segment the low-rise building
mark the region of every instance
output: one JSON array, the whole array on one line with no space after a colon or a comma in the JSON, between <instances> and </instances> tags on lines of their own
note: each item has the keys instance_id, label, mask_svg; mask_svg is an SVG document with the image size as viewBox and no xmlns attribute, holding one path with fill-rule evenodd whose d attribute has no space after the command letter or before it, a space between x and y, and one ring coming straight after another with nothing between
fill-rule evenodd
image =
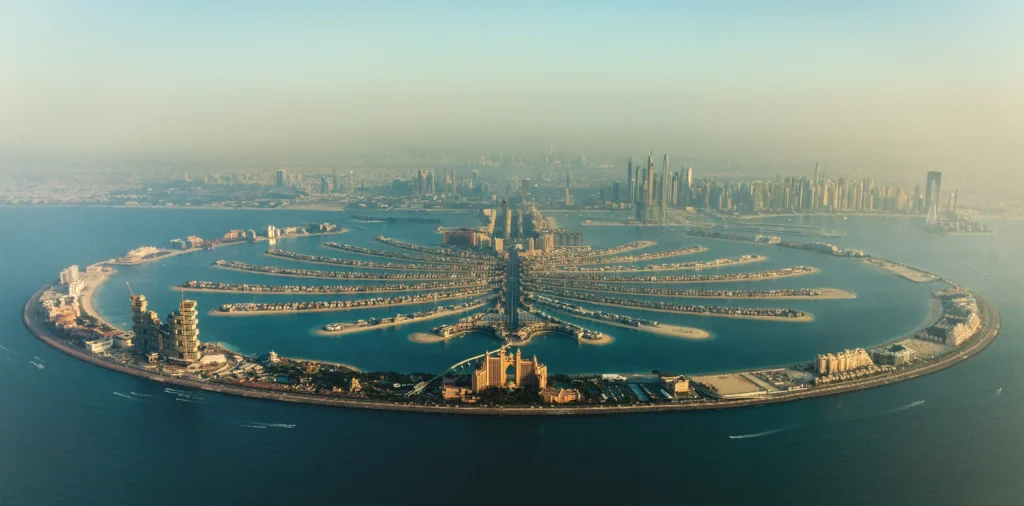
<instances>
[{"instance_id":1,"label":"low-rise building","mask_svg":"<svg viewBox=\"0 0 1024 506\"><path fill-rule=\"evenodd\" d=\"M571 402L577 402L582 399L582 395L578 390L574 389L550 388L542 388L540 394L544 403L555 404L563 404Z\"/></svg>"},{"instance_id":2,"label":"low-rise building","mask_svg":"<svg viewBox=\"0 0 1024 506\"><path fill-rule=\"evenodd\" d=\"M132 339L132 335L127 333L121 333L113 337L113 341L114 347L119 348L128 348L132 347L133 343Z\"/></svg>"},{"instance_id":3,"label":"low-rise building","mask_svg":"<svg viewBox=\"0 0 1024 506\"><path fill-rule=\"evenodd\" d=\"M84 343L86 350L93 354L97 354L105 352L109 350L113 347L113 339L105 338L99 339L85 341Z\"/></svg>"},{"instance_id":4,"label":"low-rise building","mask_svg":"<svg viewBox=\"0 0 1024 506\"><path fill-rule=\"evenodd\" d=\"M671 395L688 394L690 390L689 380L681 375L675 376L662 376L660 379L662 387Z\"/></svg>"},{"instance_id":5,"label":"low-rise building","mask_svg":"<svg viewBox=\"0 0 1024 506\"><path fill-rule=\"evenodd\" d=\"M871 358L865 350L861 348L857 348L853 350L848 349L835 354L822 354L818 355L815 363L815 369L821 376L827 376L860 368L874 365Z\"/></svg>"},{"instance_id":6,"label":"low-rise building","mask_svg":"<svg viewBox=\"0 0 1024 506\"><path fill-rule=\"evenodd\" d=\"M874 362L879 365L887 365L896 366L908 364L912 359L914 354L913 350L901 344L897 343L890 346L871 350L871 356Z\"/></svg>"}]
</instances>

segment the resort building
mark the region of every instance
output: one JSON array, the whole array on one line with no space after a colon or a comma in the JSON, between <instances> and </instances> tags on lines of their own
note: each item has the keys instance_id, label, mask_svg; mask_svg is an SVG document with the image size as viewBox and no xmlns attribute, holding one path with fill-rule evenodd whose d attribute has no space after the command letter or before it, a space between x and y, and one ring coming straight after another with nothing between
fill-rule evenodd
<instances>
[{"instance_id":1,"label":"resort building","mask_svg":"<svg viewBox=\"0 0 1024 506\"><path fill-rule=\"evenodd\" d=\"M476 230L465 228L459 228L461 229L448 230L443 233L443 244L448 245L471 246L475 247L479 245L479 235Z\"/></svg>"},{"instance_id":2,"label":"resort building","mask_svg":"<svg viewBox=\"0 0 1024 506\"><path fill-rule=\"evenodd\" d=\"M960 292L955 292L941 297L943 306L943 317L933 326L918 334L918 338L940 343L950 346L959 346L977 332L981 324L976 300L971 294Z\"/></svg>"},{"instance_id":3,"label":"resort building","mask_svg":"<svg viewBox=\"0 0 1024 506\"><path fill-rule=\"evenodd\" d=\"M61 271L60 270L59 278L60 284L65 285L70 285L71 283L79 281L79 277L80 273L78 265L73 265Z\"/></svg>"},{"instance_id":4,"label":"resort building","mask_svg":"<svg viewBox=\"0 0 1024 506\"><path fill-rule=\"evenodd\" d=\"M160 329L162 324L156 312L148 310L148 303L145 296L141 294L137 295L130 295L132 315L132 329L134 333L133 344L143 353L160 351L162 347L162 334Z\"/></svg>"},{"instance_id":5,"label":"resort building","mask_svg":"<svg viewBox=\"0 0 1024 506\"><path fill-rule=\"evenodd\" d=\"M160 252L160 250L153 246L144 246L129 251L128 253L117 260L117 263L124 264L135 264L140 262L149 256L154 255Z\"/></svg>"},{"instance_id":6,"label":"resort building","mask_svg":"<svg viewBox=\"0 0 1024 506\"><path fill-rule=\"evenodd\" d=\"M689 380L680 375L678 376L662 376L660 379L662 388L670 394L673 395L684 394L688 394L690 390Z\"/></svg>"},{"instance_id":7,"label":"resort building","mask_svg":"<svg viewBox=\"0 0 1024 506\"><path fill-rule=\"evenodd\" d=\"M198 314L196 301L182 300L178 309L168 315L167 324L162 324L155 311L148 311L146 296L132 294L131 301L134 342L141 353L158 352L172 362L186 365L198 362L200 358L198 334Z\"/></svg>"},{"instance_id":8,"label":"resort building","mask_svg":"<svg viewBox=\"0 0 1024 506\"><path fill-rule=\"evenodd\" d=\"M547 387L547 367L539 362L535 356L532 360L522 358L520 349L513 356L506 353L504 349L500 349L497 354L485 353L481 360L477 370L472 374L472 390L477 393L487 388L509 386L516 388L527 386L534 386L542 390ZM510 365L515 368L512 378L507 378L506 372Z\"/></svg>"},{"instance_id":9,"label":"resort building","mask_svg":"<svg viewBox=\"0 0 1024 506\"><path fill-rule=\"evenodd\" d=\"M815 363L815 369L821 376L827 376L860 368L875 365L868 354L863 348L858 348L853 350L848 349L835 354L822 354L818 355Z\"/></svg>"},{"instance_id":10,"label":"resort building","mask_svg":"<svg viewBox=\"0 0 1024 506\"><path fill-rule=\"evenodd\" d=\"M540 393L544 403L555 404L563 404L571 402L579 402L582 398L581 393L575 389L549 388L543 388Z\"/></svg>"},{"instance_id":11,"label":"resort building","mask_svg":"<svg viewBox=\"0 0 1024 506\"><path fill-rule=\"evenodd\" d=\"M169 361L190 364L196 362L200 359L198 333L198 314L196 301L190 300L182 300L178 309L169 315L167 330L164 340L164 353Z\"/></svg>"},{"instance_id":12,"label":"resort building","mask_svg":"<svg viewBox=\"0 0 1024 506\"><path fill-rule=\"evenodd\" d=\"M871 350L871 356L874 362L879 365L889 365L894 366L905 365L909 363L913 357L914 353L912 349L908 348L901 344L897 343L887 347L882 348L878 348Z\"/></svg>"}]
</instances>

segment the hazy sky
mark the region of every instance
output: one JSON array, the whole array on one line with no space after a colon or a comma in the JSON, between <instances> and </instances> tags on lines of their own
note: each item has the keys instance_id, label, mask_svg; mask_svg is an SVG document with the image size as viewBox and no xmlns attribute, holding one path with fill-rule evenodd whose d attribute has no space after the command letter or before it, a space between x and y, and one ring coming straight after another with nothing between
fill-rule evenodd
<instances>
[{"instance_id":1,"label":"hazy sky","mask_svg":"<svg viewBox=\"0 0 1024 506\"><path fill-rule=\"evenodd\" d=\"M320 2L98 1L15 1L0 3L0 149L6 152L175 153L240 156L256 152L289 155L405 145L466 146L547 146L633 153L651 148L657 152L754 159L842 158L930 164L990 164L1021 169L1024 118L1024 1L692 2Z\"/></svg>"}]
</instances>

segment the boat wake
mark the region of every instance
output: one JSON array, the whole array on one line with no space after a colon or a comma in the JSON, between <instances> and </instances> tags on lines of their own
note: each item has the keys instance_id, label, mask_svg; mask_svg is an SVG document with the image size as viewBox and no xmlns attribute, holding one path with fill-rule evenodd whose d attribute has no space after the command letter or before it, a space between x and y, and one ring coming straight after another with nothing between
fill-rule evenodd
<instances>
[{"instance_id":1,"label":"boat wake","mask_svg":"<svg viewBox=\"0 0 1024 506\"><path fill-rule=\"evenodd\" d=\"M158 396L147 394L142 394L134 392L130 392L131 395L137 397L158 397Z\"/></svg>"},{"instance_id":2,"label":"boat wake","mask_svg":"<svg viewBox=\"0 0 1024 506\"><path fill-rule=\"evenodd\" d=\"M164 392L171 395L175 395L178 400L189 400L195 402L202 400L202 397L193 392L175 389L168 387L164 389Z\"/></svg>"},{"instance_id":3,"label":"boat wake","mask_svg":"<svg viewBox=\"0 0 1024 506\"><path fill-rule=\"evenodd\" d=\"M184 402L195 403L201 403L200 401L188 398L182 397L176 397L175 400Z\"/></svg>"},{"instance_id":4,"label":"boat wake","mask_svg":"<svg viewBox=\"0 0 1024 506\"><path fill-rule=\"evenodd\" d=\"M29 363L33 365L39 369L44 369L45 367L45 365L38 363L34 361L29 361Z\"/></svg>"},{"instance_id":5,"label":"boat wake","mask_svg":"<svg viewBox=\"0 0 1024 506\"><path fill-rule=\"evenodd\" d=\"M268 427L266 426L255 424L239 424L239 426L247 428L258 429L265 429Z\"/></svg>"},{"instance_id":6,"label":"boat wake","mask_svg":"<svg viewBox=\"0 0 1024 506\"><path fill-rule=\"evenodd\" d=\"M113 394L118 396L124 398L135 401L136 399L129 395L124 394L116 391L114 391Z\"/></svg>"},{"instance_id":7,"label":"boat wake","mask_svg":"<svg viewBox=\"0 0 1024 506\"><path fill-rule=\"evenodd\" d=\"M34 359L39 362L44 362L46 361L37 356L33 356L33 360Z\"/></svg>"},{"instance_id":8,"label":"boat wake","mask_svg":"<svg viewBox=\"0 0 1024 506\"><path fill-rule=\"evenodd\" d=\"M297 426L294 424L275 423L253 422L247 422L248 424L261 426L264 428L270 427L273 428L278 428L291 429Z\"/></svg>"},{"instance_id":9,"label":"boat wake","mask_svg":"<svg viewBox=\"0 0 1024 506\"><path fill-rule=\"evenodd\" d=\"M889 411L892 412L896 412L914 408L923 404L927 401L923 400L919 400L906 405L895 408Z\"/></svg>"},{"instance_id":10,"label":"boat wake","mask_svg":"<svg viewBox=\"0 0 1024 506\"><path fill-rule=\"evenodd\" d=\"M790 426L758 433L747 434L739 435L730 435L728 439L743 439L756 438L770 435L774 434L795 428L798 426L794 425L795 426Z\"/></svg>"}]
</instances>

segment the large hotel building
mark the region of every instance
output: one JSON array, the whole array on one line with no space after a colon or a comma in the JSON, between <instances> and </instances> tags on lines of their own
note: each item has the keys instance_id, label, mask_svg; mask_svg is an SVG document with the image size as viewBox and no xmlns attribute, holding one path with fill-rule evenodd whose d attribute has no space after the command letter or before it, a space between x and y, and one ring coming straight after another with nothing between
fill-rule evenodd
<instances>
[{"instance_id":1,"label":"large hotel building","mask_svg":"<svg viewBox=\"0 0 1024 506\"><path fill-rule=\"evenodd\" d=\"M143 353L158 353L166 358L169 362L186 365L198 362L200 358L198 334L198 314L196 300L182 300L178 309L169 314L167 325L161 322L155 311L149 311L145 296L132 294L130 298L131 302L133 330L135 337L135 346Z\"/></svg>"}]
</instances>

